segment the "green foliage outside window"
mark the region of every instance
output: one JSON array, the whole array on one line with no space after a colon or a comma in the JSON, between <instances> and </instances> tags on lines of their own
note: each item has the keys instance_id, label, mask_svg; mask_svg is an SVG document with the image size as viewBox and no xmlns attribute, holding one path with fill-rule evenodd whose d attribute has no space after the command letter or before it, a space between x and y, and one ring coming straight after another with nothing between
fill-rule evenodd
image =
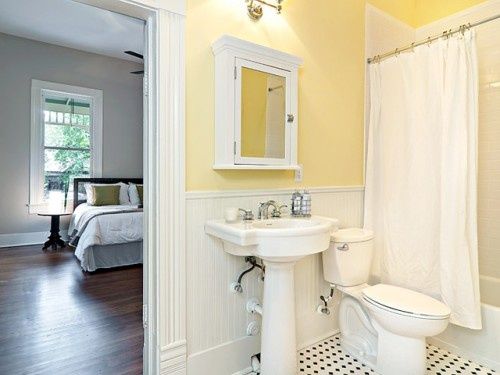
<instances>
[{"instance_id":1,"label":"green foliage outside window","mask_svg":"<svg viewBox=\"0 0 500 375\"><path fill-rule=\"evenodd\" d=\"M45 182L44 191L48 193L51 190L63 190L66 202L68 192L73 178L83 176L88 176L90 171L90 161L91 157L90 150L90 116L86 115L77 115L65 113L57 117L50 112L45 114L45 119L51 121L45 123L45 133L44 137L45 149Z\"/></svg>"}]
</instances>

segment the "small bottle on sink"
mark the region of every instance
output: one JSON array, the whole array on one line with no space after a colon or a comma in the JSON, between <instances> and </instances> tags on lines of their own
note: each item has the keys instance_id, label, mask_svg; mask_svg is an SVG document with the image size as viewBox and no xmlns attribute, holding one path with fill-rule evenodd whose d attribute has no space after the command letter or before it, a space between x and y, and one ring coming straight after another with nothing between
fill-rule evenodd
<instances>
[{"instance_id":1,"label":"small bottle on sink","mask_svg":"<svg viewBox=\"0 0 500 375\"><path fill-rule=\"evenodd\" d=\"M305 217L311 216L311 197L310 193L306 190L302 193L302 198L300 208L300 212L301 216L307 216Z\"/></svg>"}]
</instances>

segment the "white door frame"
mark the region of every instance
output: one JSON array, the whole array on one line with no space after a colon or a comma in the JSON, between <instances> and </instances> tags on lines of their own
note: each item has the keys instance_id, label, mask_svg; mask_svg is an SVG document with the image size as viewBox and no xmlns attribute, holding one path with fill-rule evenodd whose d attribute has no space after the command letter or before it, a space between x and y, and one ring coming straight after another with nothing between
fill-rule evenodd
<instances>
[{"instance_id":1,"label":"white door frame","mask_svg":"<svg viewBox=\"0 0 500 375\"><path fill-rule=\"evenodd\" d=\"M184 158L185 132L184 128L185 112L184 94L185 86L185 67L184 44L186 0L75 0L94 6L145 20L147 37L144 65L145 69L144 84L145 95L144 154L145 210L144 247L144 295L146 318L144 356L144 374L186 375L186 325L185 234L185 179Z\"/></svg>"}]
</instances>

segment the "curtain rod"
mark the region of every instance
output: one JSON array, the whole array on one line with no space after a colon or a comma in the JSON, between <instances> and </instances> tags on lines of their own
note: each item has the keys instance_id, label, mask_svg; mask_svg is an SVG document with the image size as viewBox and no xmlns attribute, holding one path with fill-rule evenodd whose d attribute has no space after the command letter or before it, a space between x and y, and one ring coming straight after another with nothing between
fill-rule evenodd
<instances>
[{"instance_id":1,"label":"curtain rod","mask_svg":"<svg viewBox=\"0 0 500 375\"><path fill-rule=\"evenodd\" d=\"M442 37L448 37L457 33L462 32L462 33L466 30L477 26L500 18L500 14L497 14L488 18L478 21L474 23L470 23L462 25L455 29L450 29L445 31L441 34L430 37L417 42L413 42L413 43L402 48L396 48L395 50L382 54L367 59L367 63L370 64L374 62L380 62L381 60L408 50L412 50L414 47L418 46L435 41Z\"/></svg>"}]
</instances>

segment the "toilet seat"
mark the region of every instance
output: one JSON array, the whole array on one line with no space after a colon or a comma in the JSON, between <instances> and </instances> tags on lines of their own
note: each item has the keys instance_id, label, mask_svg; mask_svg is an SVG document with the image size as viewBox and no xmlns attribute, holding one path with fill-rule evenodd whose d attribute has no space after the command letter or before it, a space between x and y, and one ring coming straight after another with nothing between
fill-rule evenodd
<instances>
[{"instance_id":1,"label":"toilet seat","mask_svg":"<svg viewBox=\"0 0 500 375\"><path fill-rule=\"evenodd\" d=\"M450 309L443 303L429 296L407 289L391 285L383 284L379 284L362 289L362 295L363 301L370 304L392 313L421 319L434 320L444 320L449 318L450 314Z\"/></svg>"}]
</instances>

